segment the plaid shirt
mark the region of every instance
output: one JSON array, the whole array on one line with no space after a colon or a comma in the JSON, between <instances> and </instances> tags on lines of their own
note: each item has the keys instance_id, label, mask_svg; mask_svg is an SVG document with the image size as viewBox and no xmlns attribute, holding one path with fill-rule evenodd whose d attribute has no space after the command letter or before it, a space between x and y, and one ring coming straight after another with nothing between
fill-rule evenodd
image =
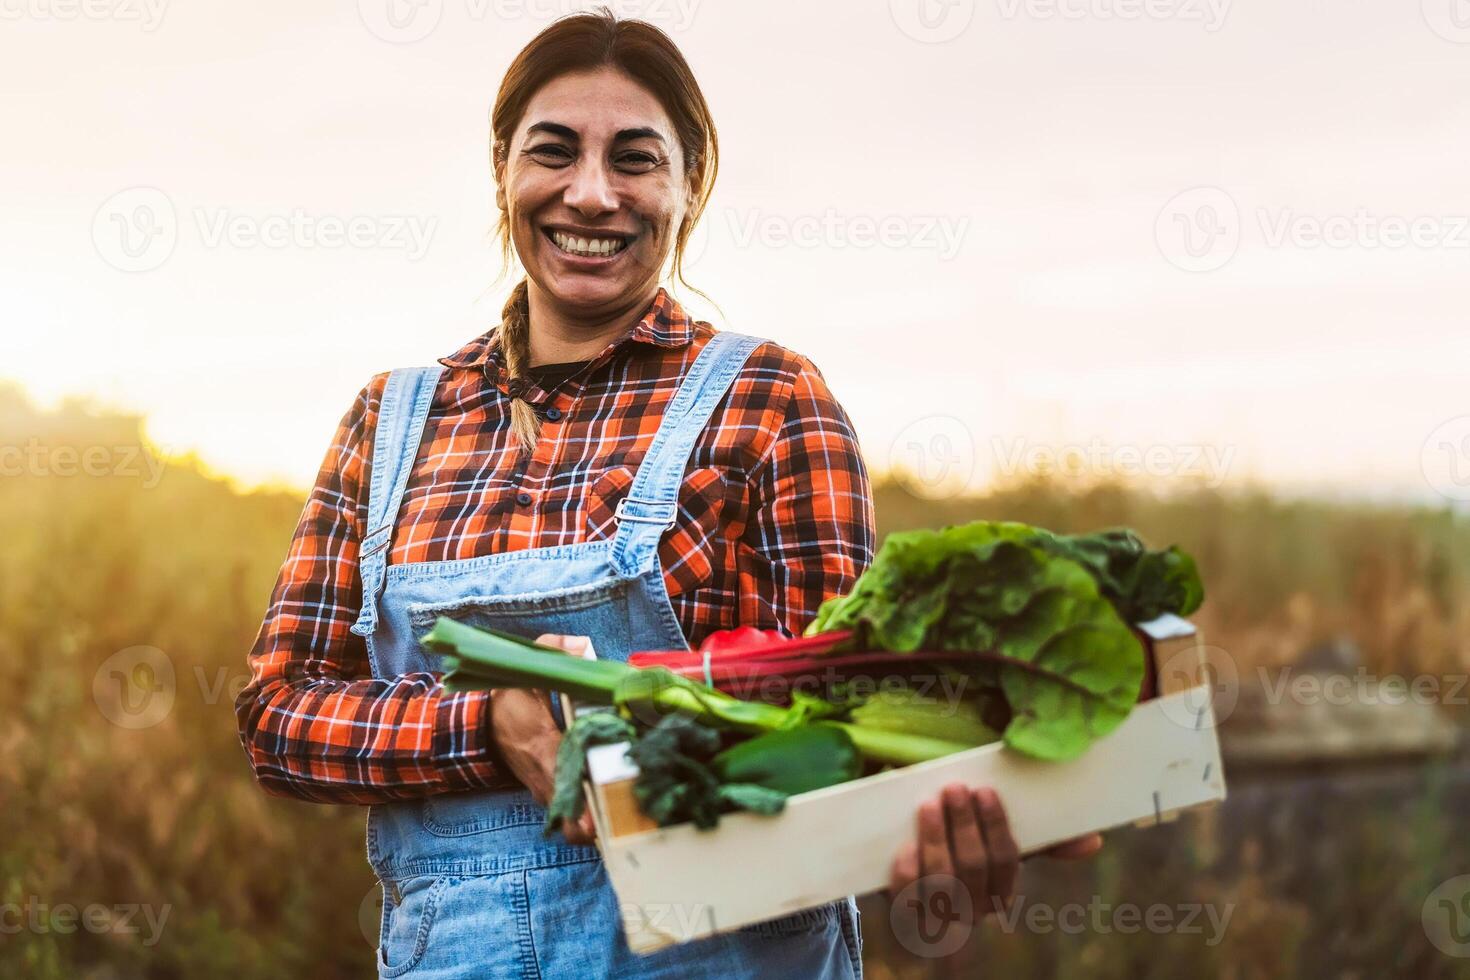
<instances>
[{"instance_id":1,"label":"plaid shirt","mask_svg":"<svg viewBox=\"0 0 1470 980\"><path fill-rule=\"evenodd\" d=\"M374 432L387 373L374 375L340 423L298 524L250 658L252 681L235 702L242 740L256 776L268 792L327 802L371 803L508 784L490 735L488 693L447 694L437 672L374 680L362 638L348 631L360 609L359 544L365 526ZM510 436L509 386L493 329L439 362L445 364L396 525L388 564L446 561L611 537L614 515L686 370L715 330L692 319L661 289L640 323L552 391L517 381L543 418L541 437L531 455L516 453ZM661 540L659 558L672 606L691 646L715 630L747 625L798 634L826 597L847 591L873 558L874 523L869 480L850 421L811 361L771 342L754 350L696 443L683 481L676 524Z\"/></svg>"}]
</instances>

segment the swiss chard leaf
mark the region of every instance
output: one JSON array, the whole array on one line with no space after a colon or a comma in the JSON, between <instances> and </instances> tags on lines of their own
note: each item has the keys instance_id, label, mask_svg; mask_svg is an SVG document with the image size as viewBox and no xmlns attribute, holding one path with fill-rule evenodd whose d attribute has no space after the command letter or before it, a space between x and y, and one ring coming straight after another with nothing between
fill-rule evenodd
<instances>
[{"instance_id":1,"label":"swiss chard leaf","mask_svg":"<svg viewBox=\"0 0 1470 980\"><path fill-rule=\"evenodd\" d=\"M825 602L806 633L852 629L851 647L897 651L958 650L976 654L971 674L983 684L998 686L1008 707L1004 739L1020 752L1047 759L1073 758L1120 723L1136 700L1143 676L1143 649L1128 624L1132 614L1191 611L1202 594L1192 562L1179 551L1149 552L1131 531L1111 531L1069 539L1020 523L980 521L939 531L923 530L889 535L873 564L847 596Z\"/></svg>"}]
</instances>

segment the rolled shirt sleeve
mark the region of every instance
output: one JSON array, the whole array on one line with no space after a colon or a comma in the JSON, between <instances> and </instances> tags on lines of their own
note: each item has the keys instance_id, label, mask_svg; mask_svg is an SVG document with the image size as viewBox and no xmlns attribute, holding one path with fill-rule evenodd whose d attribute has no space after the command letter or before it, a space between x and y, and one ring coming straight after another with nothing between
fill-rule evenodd
<instances>
[{"instance_id":1,"label":"rolled shirt sleeve","mask_svg":"<svg viewBox=\"0 0 1470 980\"><path fill-rule=\"evenodd\" d=\"M373 434L386 373L373 378L341 420L299 520L272 593L270 605L248 658L252 678L235 703L240 736L250 765L263 788L273 794L322 802L368 804L506 784L490 734L488 692L450 694L443 689L441 674L425 672L373 679L364 639L350 632L362 605L358 563L364 490L368 485Z\"/></svg>"}]
</instances>

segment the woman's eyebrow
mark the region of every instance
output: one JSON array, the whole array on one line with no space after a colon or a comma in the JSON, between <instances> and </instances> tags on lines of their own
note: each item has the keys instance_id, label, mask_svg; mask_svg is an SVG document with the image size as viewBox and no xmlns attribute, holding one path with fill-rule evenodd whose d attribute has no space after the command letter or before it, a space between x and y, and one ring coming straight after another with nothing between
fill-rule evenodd
<instances>
[{"instance_id":1,"label":"woman's eyebrow","mask_svg":"<svg viewBox=\"0 0 1470 980\"><path fill-rule=\"evenodd\" d=\"M615 137L615 141L619 142L629 140L644 138L651 138L667 145L667 142L661 133L649 126L619 130Z\"/></svg>"},{"instance_id":2,"label":"woman's eyebrow","mask_svg":"<svg viewBox=\"0 0 1470 980\"><path fill-rule=\"evenodd\" d=\"M563 124L549 121L539 121L528 126L526 132L527 136L538 132L542 132L561 137L575 142L580 138L575 130ZM653 139L667 146L667 140L659 131L651 127L637 127L619 130L615 135L614 142L621 142L645 138Z\"/></svg>"},{"instance_id":3,"label":"woman's eyebrow","mask_svg":"<svg viewBox=\"0 0 1470 980\"><path fill-rule=\"evenodd\" d=\"M528 126L526 132L527 136L539 132L543 132L575 141L579 138L575 130L563 124L553 122L541 121Z\"/></svg>"}]
</instances>

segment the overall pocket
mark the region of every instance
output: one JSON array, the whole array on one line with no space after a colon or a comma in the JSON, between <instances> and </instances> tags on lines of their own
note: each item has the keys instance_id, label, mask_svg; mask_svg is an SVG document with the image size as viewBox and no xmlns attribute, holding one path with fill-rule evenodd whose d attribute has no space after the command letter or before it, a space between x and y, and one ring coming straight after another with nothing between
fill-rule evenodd
<instances>
[{"instance_id":1,"label":"overall pocket","mask_svg":"<svg viewBox=\"0 0 1470 980\"><path fill-rule=\"evenodd\" d=\"M384 897L378 954L378 973L383 978L400 977L418 965L426 952L437 906L447 878L423 876L383 882Z\"/></svg>"}]
</instances>

